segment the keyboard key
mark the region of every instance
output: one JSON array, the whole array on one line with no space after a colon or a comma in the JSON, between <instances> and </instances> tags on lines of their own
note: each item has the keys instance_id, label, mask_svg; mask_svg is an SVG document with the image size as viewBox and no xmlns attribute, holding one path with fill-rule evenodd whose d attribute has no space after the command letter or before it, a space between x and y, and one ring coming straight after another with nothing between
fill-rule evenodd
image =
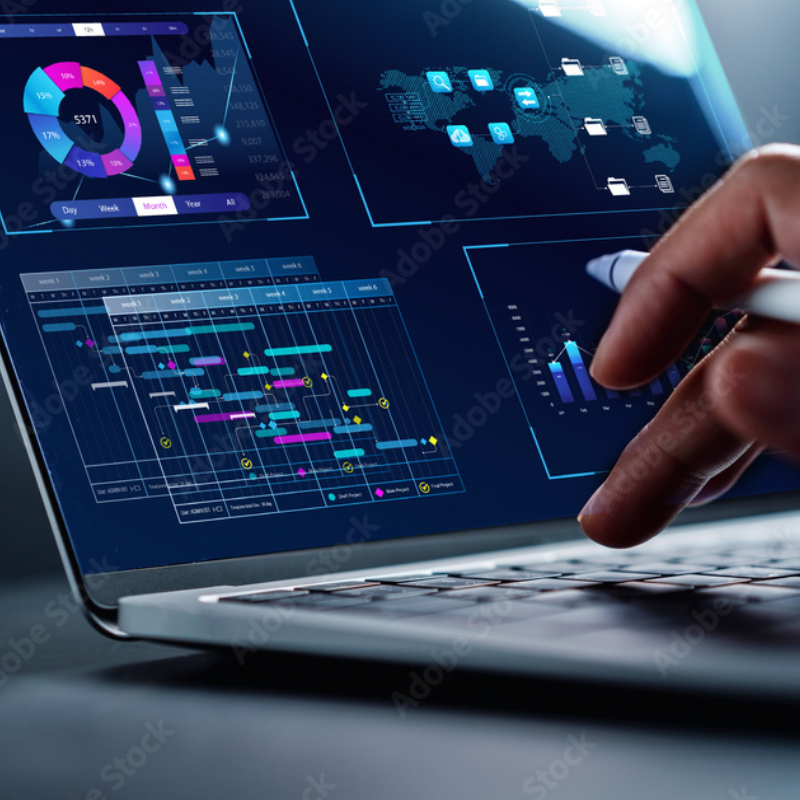
<instances>
[{"instance_id":1,"label":"keyboard key","mask_svg":"<svg viewBox=\"0 0 800 800\"><path fill-rule=\"evenodd\" d=\"M308 591L294 590L269 590L251 594L223 597L219 599L222 602L265 603L289 598L296 599L303 596L308 595Z\"/></svg>"},{"instance_id":2,"label":"keyboard key","mask_svg":"<svg viewBox=\"0 0 800 800\"><path fill-rule=\"evenodd\" d=\"M392 600L427 595L436 593L437 589L430 589L382 584L368 587L338 592L336 596L363 597L371 597L376 600Z\"/></svg>"},{"instance_id":3,"label":"keyboard key","mask_svg":"<svg viewBox=\"0 0 800 800\"><path fill-rule=\"evenodd\" d=\"M514 590L523 590L537 592L546 592L562 590L573 590L579 588L601 585L596 582L584 581L569 579L553 578L555 579L541 579L512 584Z\"/></svg>"},{"instance_id":4,"label":"keyboard key","mask_svg":"<svg viewBox=\"0 0 800 800\"><path fill-rule=\"evenodd\" d=\"M373 581L383 584L400 584L417 580L424 580L436 577L447 577L447 573L437 572L430 572L426 573L410 573L403 575L384 576L367 579Z\"/></svg>"},{"instance_id":5,"label":"keyboard key","mask_svg":"<svg viewBox=\"0 0 800 800\"><path fill-rule=\"evenodd\" d=\"M748 566L741 566L731 567L713 572L712 574L716 576L727 577L736 577L757 580L764 580L772 578L790 577L799 573L795 570L776 568L769 566L758 566L750 565Z\"/></svg>"},{"instance_id":6,"label":"keyboard key","mask_svg":"<svg viewBox=\"0 0 800 800\"><path fill-rule=\"evenodd\" d=\"M663 584L677 585L694 588L724 586L745 583L749 582L747 578L719 577L715 574L685 574L687 575L663 576L653 580Z\"/></svg>"},{"instance_id":7,"label":"keyboard key","mask_svg":"<svg viewBox=\"0 0 800 800\"><path fill-rule=\"evenodd\" d=\"M312 592L334 592L349 589L358 589L378 585L378 581L366 581L362 579L357 580L339 581L313 585L302 587Z\"/></svg>"},{"instance_id":8,"label":"keyboard key","mask_svg":"<svg viewBox=\"0 0 800 800\"><path fill-rule=\"evenodd\" d=\"M671 584L654 581L632 581L619 584L600 584L598 590L606 592L613 592L614 595L620 596L643 597L685 594L691 593L691 587L675 584Z\"/></svg>"},{"instance_id":9,"label":"keyboard key","mask_svg":"<svg viewBox=\"0 0 800 800\"><path fill-rule=\"evenodd\" d=\"M520 590L515 587L507 587L502 586L493 586L454 590L448 593L445 597L456 599L466 599L473 600L477 602L498 602L506 600L515 600L524 598L529 596L528 592L524 590Z\"/></svg>"},{"instance_id":10,"label":"keyboard key","mask_svg":"<svg viewBox=\"0 0 800 800\"><path fill-rule=\"evenodd\" d=\"M314 593L295 598L287 598L275 601L273 605L293 607L300 609L318 610L322 611L333 610L371 603L371 598L365 597L348 597L335 594Z\"/></svg>"},{"instance_id":11,"label":"keyboard key","mask_svg":"<svg viewBox=\"0 0 800 800\"><path fill-rule=\"evenodd\" d=\"M446 613L463 608L473 608L478 604L473 600L456 600L456 594L442 595L438 594L421 597L402 599L390 602L380 601L371 603L368 608L358 609L359 613L371 613L402 617L407 617Z\"/></svg>"},{"instance_id":12,"label":"keyboard key","mask_svg":"<svg viewBox=\"0 0 800 800\"><path fill-rule=\"evenodd\" d=\"M543 572L565 574L572 574L581 571L586 571L604 568L609 568L609 562L605 562L598 560L576 560L568 560L510 565L498 565L498 568L507 568Z\"/></svg>"},{"instance_id":13,"label":"keyboard key","mask_svg":"<svg viewBox=\"0 0 800 800\"><path fill-rule=\"evenodd\" d=\"M402 585L448 590L453 589L463 589L481 586L489 586L500 582L496 580L472 579L449 576L438 577L408 581L404 581Z\"/></svg>"},{"instance_id":14,"label":"keyboard key","mask_svg":"<svg viewBox=\"0 0 800 800\"><path fill-rule=\"evenodd\" d=\"M778 587L773 587L763 584L746 583L723 587L719 587L697 590L696 596L703 598L720 598L727 599L733 602L767 602L800 596L800 589L794 589Z\"/></svg>"},{"instance_id":15,"label":"keyboard key","mask_svg":"<svg viewBox=\"0 0 800 800\"><path fill-rule=\"evenodd\" d=\"M553 578L557 577L562 573L558 572L527 570L521 570L509 568L498 568L481 572L463 573L459 573L461 577L486 580L508 582L524 581L539 578Z\"/></svg>"},{"instance_id":16,"label":"keyboard key","mask_svg":"<svg viewBox=\"0 0 800 800\"><path fill-rule=\"evenodd\" d=\"M644 580L651 578L660 577L656 574L637 572L626 572L619 570L607 570L603 571L585 572L576 573L575 578L581 581L588 581L606 583L620 583L625 581ZM572 580L572 577L564 576L564 580Z\"/></svg>"},{"instance_id":17,"label":"keyboard key","mask_svg":"<svg viewBox=\"0 0 800 800\"><path fill-rule=\"evenodd\" d=\"M777 586L787 588L795 588L800 589L800 575L794 576L768 580L764 582L759 581L756 585Z\"/></svg>"},{"instance_id":18,"label":"keyboard key","mask_svg":"<svg viewBox=\"0 0 800 800\"><path fill-rule=\"evenodd\" d=\"M652 573L665 576L704 572L709 570L709 565L705 564L688 563L677 563L666 561L638 563L630 569L626 567L620 568L623 571L634 571Z\"/></svg>"},{"instance_id":19,"label":"keyboard key","mask_svg":"<svg viewBox=\"0 0 800 800\"><path fill-rule=\"evenodd\" d=\"M566 604L585 604L593 602L593 598L587 594L587 590L572 590L531 593L530 598L527 602Z\"/></svg>"},{"instance_id":20,"label":"keyboard key","mask_svg":"<svg viewBox=\"0 0 800 800\"><path fill-rule=\"evenodd\" d=\"M795 570L800 571L800 556L795 556L793 557L781 557L781 558L772 560L769 565L771 567Z\"/></svg>"}]
</instances>

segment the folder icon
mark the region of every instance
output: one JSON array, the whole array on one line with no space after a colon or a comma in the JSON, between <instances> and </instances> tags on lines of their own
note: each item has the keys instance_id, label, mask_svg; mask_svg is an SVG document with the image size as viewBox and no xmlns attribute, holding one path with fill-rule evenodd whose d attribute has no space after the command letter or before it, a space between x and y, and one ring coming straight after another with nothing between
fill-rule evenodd
<instances>
[{"instance_id":1,"label":"folder icon","mask_svg":"<svg viewBox=\"0 0 800 800\"><path fill-rule=\"evenodd\" d=\"M608 132L602 120L603 119L585 118L584 125L586 132L591 136L606 136Z\"/></svg>"},{"instance_id":2,"label":"folder icon","mask_svg":"<svg viewBox=\"0 0 800 800\"><path fill-rule=\"evenodd\" d=\"M545 17L562 17L561 10L556 0L540 0L539 8L540 13Z\"/></svg>"},{"instance_id":3,"label":"folder icon","mask_svg":"<svg viewBox=\"0 0 800 800\"><path fill-rule=\"evenodd\" d=\"M610 177L608 179L607 186L610 192L614 196L630 196L630 190L627 183L624 179L618 179Z\"/></svg>"},{"instance_id":4,"label":"folder icon","mask_svg":"<svg viewBox=\"0 0 800 800\"><path fill-rule=\"evenodd\" d=\"M573 59L563 58L561 64L565 75L570 76L584 76L584 71L579 59Z\"/></svg>"},{"instance_id":5,"label":"folder icon","mask_svg":"<svg viewBox=\"0 0 800 800\"><path fill-rule=\"evenodd\" d=\"M674 187L672 182L669 176L663 174L655 175L656 182L659 189L662 193L674 193Z\"/></svg>"}]
</instances>

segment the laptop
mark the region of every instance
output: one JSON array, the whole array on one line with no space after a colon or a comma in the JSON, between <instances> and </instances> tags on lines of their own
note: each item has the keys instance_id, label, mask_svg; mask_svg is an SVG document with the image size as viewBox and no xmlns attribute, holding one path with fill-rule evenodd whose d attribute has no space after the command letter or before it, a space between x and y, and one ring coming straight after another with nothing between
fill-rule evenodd
<instances>
[{"instance_id":1,"label":"laptop","mask_svg":"<svg viewBox=\"0 0 800 800\"><path fill-rule=\"evenodd\" d=\"M786 697L798 694L800 611L799 475L775 453L759 459L726 500L684 516L680 526L634 551L608 551L583 538L574 517L630 440L736 321L729 313L712 317L684 356L650 384L628 392L611 392L591 380L588 366L617 300L584 272L588 261L604 253L650 247L751 143L695 2L598 0L582 5L517 0L350 2L331 7L311 0L275 0L201 12L189 2L40 3L1 22L4 175L0 189L3 374L68 576L92 623L107 636L230 649L241 662L261 650L352 657L416 665L395 702L403 713L455 669Z\"/></svg>"}]
</instances>

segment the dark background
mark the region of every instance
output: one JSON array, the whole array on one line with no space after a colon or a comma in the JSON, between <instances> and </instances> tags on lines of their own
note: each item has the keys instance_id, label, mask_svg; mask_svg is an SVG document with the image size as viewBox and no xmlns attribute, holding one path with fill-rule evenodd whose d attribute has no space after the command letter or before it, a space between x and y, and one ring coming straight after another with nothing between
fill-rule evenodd
<instances>
[{"instance_id":1,"label":"dark background","mask_svg":"<svg viewBox=\"0 0 800 800\"><path fill-rule=\"evenodd\" d=\"M800 99L796 93L797 77L800 72L800 52L794 44L795 33L800 27L800 7L788 0L769 0L765 3L732 3L728 0L698 0L754 141L759 144L775 141L800 142ZM0 390L0 556L0 581L59 571L59 561L5 393Z\"/></svg>"}]
</instances>

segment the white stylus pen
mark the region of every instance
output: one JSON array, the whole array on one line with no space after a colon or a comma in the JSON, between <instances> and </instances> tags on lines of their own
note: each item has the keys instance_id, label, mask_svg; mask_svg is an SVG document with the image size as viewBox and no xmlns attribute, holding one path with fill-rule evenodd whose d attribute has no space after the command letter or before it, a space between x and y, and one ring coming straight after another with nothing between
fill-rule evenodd
<instances>
[{"instance_id":1,"label":"white stylus pen","mask_svg":"<svg viewBox=\"0 0 800 800\"><path fill-rule=\"evenodd\" d=\"M754 285L751 289L727 304L728 309L740 309L756 315L776 320L800 324L800 273L786 270L764 269L759 274ZM618 253L600 257L589 262L586 266L587 273L612 290L622 293L636 270L649 254L630 250L626 250Z\"/></svg>"}]
</instances>

